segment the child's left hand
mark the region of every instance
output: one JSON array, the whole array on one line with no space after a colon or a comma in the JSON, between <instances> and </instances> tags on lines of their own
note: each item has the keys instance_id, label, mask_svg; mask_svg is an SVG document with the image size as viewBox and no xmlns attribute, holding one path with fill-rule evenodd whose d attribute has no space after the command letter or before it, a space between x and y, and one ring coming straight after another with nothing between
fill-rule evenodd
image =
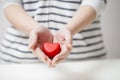
<instances>
[{"instance_id":1,"label":"child's left hand","mask_svg":"<svg viewBox=\"0 0 120 80\"><path fill-rule=\"evenodd\" d=\"M69 54L72 49L72 33L66 28L63 29L61 29L55 33L54 38L54 42L56 42L60 43L61 47L61 52L53 58L52 63L52 65L50 66L55 67L55 65L63 61Z\"/></svg>"}]
</instances>

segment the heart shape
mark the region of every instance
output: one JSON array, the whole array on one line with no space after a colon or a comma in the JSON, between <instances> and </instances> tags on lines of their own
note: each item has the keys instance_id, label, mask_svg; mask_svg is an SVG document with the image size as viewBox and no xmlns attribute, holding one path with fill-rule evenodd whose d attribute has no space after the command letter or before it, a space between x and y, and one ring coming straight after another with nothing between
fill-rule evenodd
<instances>
[{"instance_id":1,"label":"heart shape","mask_svg":"<svg viewBox=\"0 0 120 80\"><path fill-rule=\"evenodd\" d=\"M43 46L43 50L47 56L51 59L53 59L53 57L55 57L58 53L59 55L60 50L61 52L60 44L58 43L52 43L46 42Z\"/></svg>"}]
</instances>

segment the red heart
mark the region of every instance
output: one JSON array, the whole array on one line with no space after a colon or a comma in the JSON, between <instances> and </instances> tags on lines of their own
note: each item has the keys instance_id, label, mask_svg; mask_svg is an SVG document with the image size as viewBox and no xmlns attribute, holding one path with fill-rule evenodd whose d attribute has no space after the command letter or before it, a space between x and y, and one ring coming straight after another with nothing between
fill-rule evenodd
<instances>
[{"instance_id":1,"label":"red heart","mask_svg":"<svg viewBox=\"0 0 120 80\"><path fill-rule=\"evenodd\" d=\"M43 50L47 56L51 59L53 59L53 57L57 55L57 53L58 55L61 50L60 45L59 43L48 43L48 42L43 45Z\"/></svg>"}]
</instances>

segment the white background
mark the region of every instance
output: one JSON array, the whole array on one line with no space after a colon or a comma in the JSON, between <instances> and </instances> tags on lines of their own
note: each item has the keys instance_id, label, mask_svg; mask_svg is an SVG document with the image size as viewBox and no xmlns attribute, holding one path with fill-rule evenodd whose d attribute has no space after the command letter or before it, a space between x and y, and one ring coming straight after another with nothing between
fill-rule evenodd
<instances>
[{"instance_id":1,"label":"white background","mask_svg":"<svg viewBox=\"0 0 120 80\"><path fill-rule=\"evenodd\" d=\"M103 35L105 43L106 48L108 52L108 57L111 58L120 58L120 30L119 32L120 28L120 7L119 3L120 5L120 0L108 0L108 3L105 11L103 12L101 20L102 21L102 25ZM1 5L0 8L0 41L1 39L1 38L4 32L5 32L5 27L6 29L7 24L6 20L5 20L1 11Z\"/></svg>"}]
</instances>

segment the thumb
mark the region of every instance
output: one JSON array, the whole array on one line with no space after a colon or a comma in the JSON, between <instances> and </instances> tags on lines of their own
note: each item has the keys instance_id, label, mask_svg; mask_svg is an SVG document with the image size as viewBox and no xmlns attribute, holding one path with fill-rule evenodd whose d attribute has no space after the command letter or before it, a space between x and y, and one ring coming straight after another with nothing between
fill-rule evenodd
<instances>
[{"instance_id":1,"label":"thumb","mask_svg":"<svg viewBox=\"0 0 120 80\"><path fill-rule=\"evenodd\" d=\"M70 35L66 35L66 39L65 37L66 41L66 44L69 49L72 49L72 36Z\"/></svg>"}]
</instances>

